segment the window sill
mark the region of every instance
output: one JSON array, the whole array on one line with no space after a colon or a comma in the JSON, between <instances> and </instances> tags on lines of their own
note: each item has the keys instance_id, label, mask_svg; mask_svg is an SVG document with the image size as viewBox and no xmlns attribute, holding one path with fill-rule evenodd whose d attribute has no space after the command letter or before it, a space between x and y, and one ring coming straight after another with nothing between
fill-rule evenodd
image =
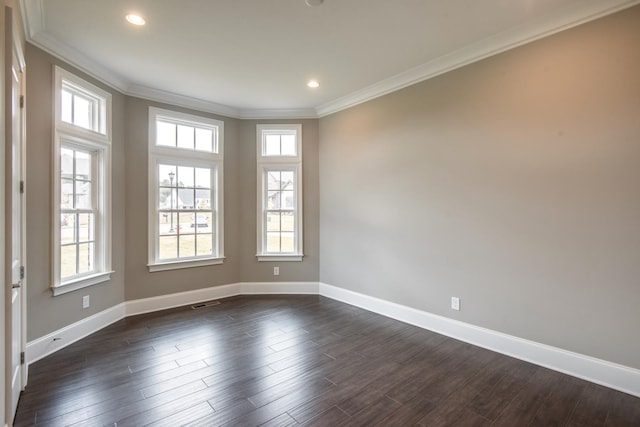
<instances>
[{"instance_id":1,"label":"window sill","mask_svg":"<svg viewBox=\"0 0 640 427\"><path fill-rule=\"evenodd\" d=\"M53 296L56 296L64 294L84 288L108 281L111 279L111 274L115 271L107 271L76 279L66 282L56 286L52 286L51 289Z\"/></svg>"},{"instance_id":2,"label":"window sill","mask_svg":"<svg viewBox=\"0 0 640 427\"><path fill-rule=\"evenodd\" d=\"M258 254L257 257L259 262L302 262L304 254L279 255L281 254Z\"/></svg>"},{"instance_id":3,"label":"window sill","mask_svg":"<svg viewBox=\"0 0 640 427\"><path fill-rule=\"evenodd\" d=\"M225 257L220 257L218 258L211 258L195 260L175 261L151 264L147 265L149 272L165 271L170 270L189 268L204 266L215 265L223 264Z\"/></svg>"}]
</instances>

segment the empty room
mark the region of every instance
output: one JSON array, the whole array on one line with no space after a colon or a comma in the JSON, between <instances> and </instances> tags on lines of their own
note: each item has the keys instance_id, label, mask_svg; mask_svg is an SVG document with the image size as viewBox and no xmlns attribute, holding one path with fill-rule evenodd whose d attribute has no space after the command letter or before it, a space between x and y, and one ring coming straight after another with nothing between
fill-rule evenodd
<instances>
[{"instance_id":1,"label":"empty room","mask_svg":"<svg viewBox=\"0 0 640 427\"><path fill-rule=\"evenodd\" d=\"M2 53L0 183L0 273L3 281L0 426L640 426L640 0L394 0L4 0L1 15Z\"/></svg>"}]
</instances>

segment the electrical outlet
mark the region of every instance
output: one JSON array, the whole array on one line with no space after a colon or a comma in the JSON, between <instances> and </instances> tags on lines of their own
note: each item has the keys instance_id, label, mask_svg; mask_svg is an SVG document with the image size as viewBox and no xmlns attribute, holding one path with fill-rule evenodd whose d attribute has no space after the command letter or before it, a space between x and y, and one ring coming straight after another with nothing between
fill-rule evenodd
<instances>
[{"instance_id":1,"label":"electrical outlet","mask_svg":"<svg viewBox=\"0 0 640 427\"><path fill-rule=\"evenodd\" d=\"M459 311L460 309L460 299L457 297L451 297L451 309Z\"/></svg>"},{"instance_id":2,"label":"electrical outlet","mask_svg":"<svg viewBox=\"0 0 640 427\"><path fill-rule=\"evenodd\" d=\"M279 267L277 266L273 268L273 274L274 276L278 276L280 274L279 269Z\"/></svg>"},{"instance_id":3,"label":"electrical outlet","mask_svg":"<svg viewBox=\"0 0 640 427\"><path fill-rule=\"evenodd\" d=\"M88 295L84 296L83 295L82 301L82 305L83 309L86 309L90 307L90 296Z\"/></svg>"}]
</instances>

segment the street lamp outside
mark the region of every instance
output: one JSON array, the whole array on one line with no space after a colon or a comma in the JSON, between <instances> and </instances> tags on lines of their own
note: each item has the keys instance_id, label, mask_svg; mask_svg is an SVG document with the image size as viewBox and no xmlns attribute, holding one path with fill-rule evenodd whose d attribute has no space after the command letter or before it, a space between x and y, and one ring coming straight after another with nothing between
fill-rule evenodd
<instances>
[{"instance_id":1,"label":"street lamp outside","mask_svg":"<svg viewBox=\"0 0 640 427\"><path fill-rule=\"evenodd\" d=\"M171 223L169 232L174 232L173 217L173 182L175 175L176 174L172 171L169 172L170 185L171 189L170 190L170 218Z\"/></svg>"}]
</instances>

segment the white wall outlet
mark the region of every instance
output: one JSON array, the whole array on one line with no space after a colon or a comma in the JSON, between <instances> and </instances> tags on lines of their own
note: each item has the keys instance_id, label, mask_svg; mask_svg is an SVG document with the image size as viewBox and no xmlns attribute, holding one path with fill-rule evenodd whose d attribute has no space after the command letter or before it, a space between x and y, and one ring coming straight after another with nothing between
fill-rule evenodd
<instances>
[{"instance_id":1,"label":"white wall outlet","mask_svg":"<svg viewBox=\"0 0 640 427\"><path fill-rule=\"evenodd\" d=\"M274 276L278 276L280 274L279 269L279 267L277 266L273 268L273 274Z\"/></svg>"},{"instance_id":2,"label":"white wall outlet","mask_svg":"<svg viewBox=\"0 0 640 427\"><path fill-rule=\"evenodd\" d=\"M82 301L82 305L83 309L86 309L90 307L90 296L88 295L84 296L83 295Z\"/></svg>"},{"instance_id":3,"label":"white wall outlet","mask_svg":"<svg viewBox=\"0 0 640 427\"><path fill-rule=\"evenodd\" d=\"M459 311L460 309L460 299L457 297L451 297L451 309Z\"/></svg>"}]
</instances>

